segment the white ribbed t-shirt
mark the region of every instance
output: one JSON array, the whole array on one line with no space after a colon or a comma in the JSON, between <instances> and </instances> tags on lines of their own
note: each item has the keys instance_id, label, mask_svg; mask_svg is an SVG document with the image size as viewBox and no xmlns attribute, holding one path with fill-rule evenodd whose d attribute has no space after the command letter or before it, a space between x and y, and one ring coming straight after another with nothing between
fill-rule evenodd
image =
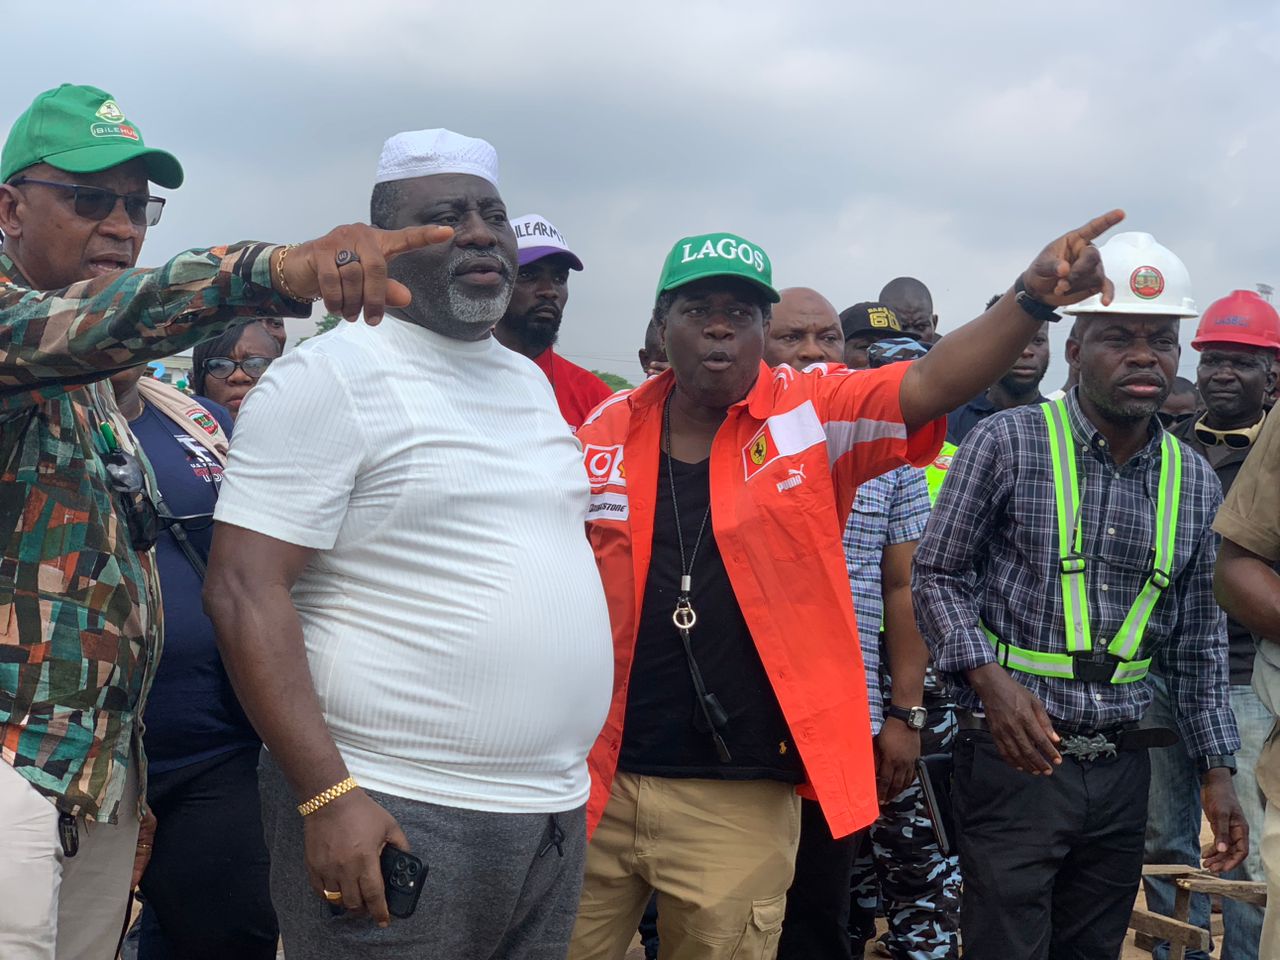
<instances>
[{"instance_id":1,"label":"white ribbed t-shirt","mask_svg":"<svg viewBox=\"0 0 1280 960\"><path fill-rule=\"evenodd\" d=\"M578 443L569 433L546 378L531 361L494 341L459 342L389 316L377 327L351 323L308 342L275 362L249 396L238 419L216 519L317 551L293 589L314 684L335 742L356 781L374 790L437 804L492 812L557 812L585 803L589 788L585 758L603 723L610 699L613 664L609 617L599 575L584 529L589 490Z\"/></svg>"}]
</instances>

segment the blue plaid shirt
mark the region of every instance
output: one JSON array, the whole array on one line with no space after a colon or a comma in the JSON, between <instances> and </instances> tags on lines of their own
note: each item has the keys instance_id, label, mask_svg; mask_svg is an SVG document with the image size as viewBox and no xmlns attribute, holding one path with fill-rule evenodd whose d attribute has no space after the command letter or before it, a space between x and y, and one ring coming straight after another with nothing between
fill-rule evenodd
<instances>
[{"instance_id":1,"label":"blue plaid shirt","mask_svg":"<svg viewBox=\"0 0 1280 960\"><path fill-rule=\"evenodd\" d=\"M1066 653L1053 476L1045 420L1038 405L998 413L974 427L958 451L915 556L912 587L920 629L963 708L982 709L963 672L996 660L993 649L978 625L980 620L1005 642L1040 652ZM1211 466L1183 444L1182 489L1173 562L1173 581L1156 605L1147 627L1141 656L1155 655L1170 686L1184 743L1191 756L1235 753L1240 741L1228 698L1226 617L1214 600L1212 582L1217 543L1210 526L1223 494ZM1081 516L1090 620L1095 645L1104 645L1114 636L1152 568L1160 438L1157 426L1147 446L1117 469L1103 437L1084 415L1074 390L1067 399L1083 494ZM1010 669L1010 674L1038 695L1050 717L1067 728L1096 729L1141 719L1153 697L1148 680L1116 684L1047 678Z\"/></svg>"},{"instance_id":2,"label":"blue plaid shirt","mask_svg":"<svg viewBox=\"0 0 1280 960\"><path fill-rule=\"evenodd\" d=\"M873 735L878 733L883 723L883 696L880 662L880 631L884 613L881 566L882 555L886 546L920 540L930 513L930 502L924 472L918 468L904 466L860 484L843 537L843 543L852 592L865 671Z\"/></svg>"}]
</instances>

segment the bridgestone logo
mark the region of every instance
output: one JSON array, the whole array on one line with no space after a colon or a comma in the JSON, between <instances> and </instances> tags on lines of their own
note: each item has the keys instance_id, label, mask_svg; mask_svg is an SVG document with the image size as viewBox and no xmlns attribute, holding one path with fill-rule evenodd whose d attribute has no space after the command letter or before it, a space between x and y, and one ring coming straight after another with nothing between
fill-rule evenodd
<instances>
[{"instance_id":1,"label":"bridgestone logo","mask_svg":"<svg viewBox=\"0 0 1280 960\"><path fill-rule=\"evenodd\" d=\"M629 499L626 494L608 493L592 495L587 514L587 521L626 521L629 517Z\"/></svg>"}]
</instances>

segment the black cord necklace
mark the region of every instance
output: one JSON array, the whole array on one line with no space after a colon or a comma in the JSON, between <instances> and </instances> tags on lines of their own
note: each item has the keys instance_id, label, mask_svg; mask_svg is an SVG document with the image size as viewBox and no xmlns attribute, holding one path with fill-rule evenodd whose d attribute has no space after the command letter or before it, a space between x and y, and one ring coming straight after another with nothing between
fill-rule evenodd
<instances>
[{"instance_id":1,"label":"black cord necklace","mask_svg":"<svg viewBox=\"0 0 1280 960\"><path fill-rule=\"evenodd\" d=\"M710 516L710 497L691 552L686 559L683 534L680 519L671 448L670 413L671 397L669 393L664 406L663 443L665 450L677 539L681 560L681 579L675 608L672 615L673 622L681 639L697 701L694 723L695 729L710 733L721 763L731 763L732 756L722 735L729 725L729 717L716 696L708 691L692 649L690 631L698 619L690 600L692 580L691 574Z\"/></svg>"},{"instance_id":2,"label":"black cord necklace","mask_svg":"<svg viewBox=\"0 0 1280 960\"><path fill-rule=\"evenodd\" d=\"M673 391L668 396L664 406L663 441L668 462L667 467L681 566L680 585L673 620L678 629L688 630L695 624L697 618L690 601L693 568L710 515L710 499L703 517L690 555L686 559L686 554L674 475L673 458L671 450L670 409Z\"/></svg>"}]
</instances>

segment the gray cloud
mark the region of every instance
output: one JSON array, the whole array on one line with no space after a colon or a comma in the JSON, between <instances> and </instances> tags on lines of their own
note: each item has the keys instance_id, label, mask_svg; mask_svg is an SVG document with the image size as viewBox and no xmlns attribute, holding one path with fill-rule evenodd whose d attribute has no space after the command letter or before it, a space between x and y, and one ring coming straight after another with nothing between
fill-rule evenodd
<instances>
[{"instance_id":1,"label":"gray cloud","mask_svg":"<svg viewBox=\"0 0 1280 960\"><path fill-rule=\"evenodd\" d=\"M1236 287L1280 278L1276 233L1280 199L1271 179L1280 133L1274 90L1280 51L1280 12L1271 4L1081 3L1060 9L1025 3L864 5L839 3L688 2L491 4L231 0L211 5L120 3L73 31L35 7L8 11L10 121L37 91L66 80L95 83L113 92L152 143L175 150L189 175L149 239L144 260L155 261L177 249L248 237L296 241L367 214L368 191L381 140L398 130L443 125L492 140L501 154L504 194L513 214L537 210L558 225L587 264L573 279L561 347L569 357L631 377L662 258L678 236L710 229L730 229L763 244L774 260L778 285L814 285L840 307L873 296L892 275L916 274L932 287L944 330L973 315L1055 235L1114 205L1127 208L1130 228L1148 230L1187 261L1202 306ZM1049 386L1064 376L1056 359ZM1066 331L1052 333L1058 356Z\"/></svg>"}]
</instances>

